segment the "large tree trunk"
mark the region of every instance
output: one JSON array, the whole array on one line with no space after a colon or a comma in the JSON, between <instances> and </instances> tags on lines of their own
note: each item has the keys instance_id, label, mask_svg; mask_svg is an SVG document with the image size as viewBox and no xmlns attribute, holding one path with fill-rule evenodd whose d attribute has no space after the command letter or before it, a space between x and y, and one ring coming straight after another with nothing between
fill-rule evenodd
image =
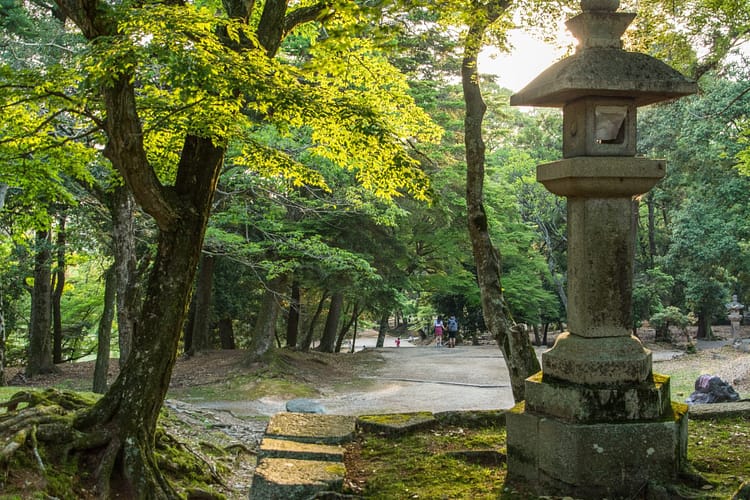
<instances>
[{"instance_id":1,"label":"large tree trunk","mask_svg":"<svg viewBox=\"0 0 750 500\"><path fill-rule=\"evenodd\" d=\"M198 352L207 350L213 347L211 336L210 321L211 316L210 313L213 279L214 266L215 260L212 255L203 254L201 258L201 263L193 302L194 312L192 326L192 333L191 354Z\"/></svg>"},{"instance_id":2,"label":"large tree trunk","mask_svg":"<svg viewBox=\"0 0 750 500\"><path fill-rule=\"evenodd\" d=\"M93 392L101 394L106 393L108 382L108 375L110 356L110 347L112 326L114 317L117 287L116 267L113 265L107 269L104 276L105 285L102 316L100 318L97 331L97 355L95 365L92 388Z\"/></svg>"},{"instance_id":3,"label":"large tree trunk","mask_svg":"<svg viewBox=\"0 0 750 500\"><path fill-rule=\"evenodd\" d=\"M266 284L266 289L261 307L258 316L249 348L250 362L254 361L262 357L270 349L274 339L276 331L276 324L279 313L281 309L281 298L285 295L288 282L288 275L282 275L274 278Z\"/></svg>"},{"instance_id":4,"label":"large tree trunk","mask_svg":"<svg viewBox=\"0 0 750 500\"><path fill-rule=\"evenodd\" d=\"M139 311L138 274L136 270L137 264L134 227L134 199L126 186L116 186L113 190L107 204L113 221L113 251L117 284L117 315L119 355L119 366L122 368L131 349L132 339Z\"/></svg>"},{"instance_id":5,"label":"large tree trunk","mask_svg":"<svg viewBox=\"0 0 750 500\"><path fill-rule=\"evenodd\" d=\"M63 342L62 320L61 301L65 285L66 271L66 263L65 259L66 245L66 217L64 211L58 216L56 251L56 267L54 275L54 285L52 295L52 346L53 364L59 364L63 362L62 346Z\"/></svg>"},{"instance_id":6,"label":"large tree trunk","mask_svg":"<svg viewBox=\"0 0 750 500\"><path fill-rule=\"evenodd\" d=\"M298 339L301 304L301 295L299 283L296 279L292 282L291 289L291 294L288 312L286 335L286 345L289 347L296 347Z\"/></svg>"},{"instance_id":7,"label":"large tree trunk","mask_svg":"<svg viewBox=\"0 0 750 500\"><path fill-rule=\"evenodd\" d=\"M324 329L318 351L329 353L333 353L335 349L335 345L339 321L340 319L343 306L344 296L342 292L338 291L333 293L331 300L327 317Z\"/></svg>"},{"instance_id":8,"label":"large tree trunk","mask_svg":"<svg viewBox=\"0 0 750 500\"><path fill-rule=\"evenodd\" d=\"M465 127L465 138L467 169L467 206L469 231L480 290L485 323L500 347L509 371L514 400L518 402L524 399L524 380L541 369L527 333L519 328L511 328L502 291L500 255L492 243L489 232L488 222L483 203L483 192L485 149L482 133L482 123L486 107L481 94L477 64L477 59L486 26L498 18L492 12L485 15L477 15L468 33L462 65L462 84L466 106ZM499 5L498 9L505 8Z\"/></svg>"},{"instance_id":9,"label":"large tree trunk","mask_svg":"<svg viewBox=\"0 0 750 500\"><path fill-rule=\"evenodd\" d=\"M160 227L157 254L149 277L143 307L133 337L132 350L113 385L91 410L81 415L74 424L77 429L98 431L110 437L101 457L99 489L101 497L108 497L109 478L116 464L120 466L118 474L129 489L126 493L134 498L177 498L176 494L158 470L153 453L153 443L158 415L167 390L176 358L177 348L208 219L210 204L223 160L223 149L213 145L209 139L187 136L182 154L175 189L182 206L174 206L170 212L178 210L181 216L172 220L156 219ZM110 95L118 103L133 97L127 88L119 88L125 95ZM115 114L109 120L126 119ZM115 161L123 159L117 154L111 154Z\"/></svg>"},{"instance_id":10,"label":"large tree trunk","mask_svg":"<svg viewBox=\"0 0 750 500\"><path fill-rule=\"evenodd\" d=\"M44 373L48 373L54 370L52 354L51 323L51 246L49 229L36 232L36 248L34 272L34 283L32 291L31 318L29 329L29 336L28 357L26 369L26 375L32 377Z\"/></svg>"},{"instance_id":11,"label":"large tree trunk","mask_svg":"<svg viewBox=\"0 0 750 500\"><path fill-rule=\"evenodd\" d=\"M156 425L176 359L178 344L203 241L211 204L224 157L223 138L196 137L189 132L185 138L173 187L164 186L148 159L144 143L144 136L136 102L135 75L121 68L100 88L104 98L106 145L104 153L124 179L126 184L143 210L153 217L159 230L157 252L149 275L142 308L133 332L131 349L117 379L105 395L89 410L78 414L73 427L91 436L92 445L101 452L97 463L98 497L110 498L110 481L116 464L118 468L118 493L124 497L144 499L171 499L179 497L159 471L153 451ZM55 0L63 15L73 20L88 40L119 36L118 26L110 5L100 0ZM267 0L263 6L258 39L272 58L286 29L292 30L296 22L315 19L326 4L314 13L315 17L305 16L294 22L284 19L287 0ZM228 0L223 4L235 6L239 9L226 8L232 17L248 19L253 2Z\"/></svg>"},{"instance_id":12,"label":"large tree trunk","mask_svg":"<svg viewBox=\"0 0 750 500\"><path fill-rule=\"evenodd\" d=\"M698 339L708 340L713 338L713 334L710 323L710 319L711 315L705 311L701 310L698 314L697 330L696 337Z\"/></svg>"}]
</instances>

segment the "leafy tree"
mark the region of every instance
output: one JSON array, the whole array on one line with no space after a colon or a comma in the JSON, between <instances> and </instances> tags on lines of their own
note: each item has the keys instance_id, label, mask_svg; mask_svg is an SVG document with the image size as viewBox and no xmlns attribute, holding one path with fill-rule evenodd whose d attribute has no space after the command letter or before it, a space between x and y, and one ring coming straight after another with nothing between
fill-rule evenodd
<instances>
[{"instance_id":1,"label":"leafy tree","mask_svg":"<svg viewBox=\"0 0 750 500\"><path fill-rule=\"evenodd\" d=\"M651 156L668 158L668 176L654 191L654 210L662 216L654 218L656 240L663 240L662 257L654 260L661 269L675 278L675 290L668 304L689 309L698 317L698 335L702 338L710 336L710 323L718 317L723 317L722 305L732 294L733 289L747 290L747 284L738 281L747 274L747 251L743 242L747 237L748 227L742 215L746 209L747 177L740 175L736 158L741 147L737 140L742 130L737 126L747 114L748 100L744 95L738 99L738 90L747 86L745 81L734 82L706 77L703 81L704 94L644 113L641 128L641 148Z\"/></svg>"},{"instance_id":2,"label":"leafy tree","mask_svg":"<svg viewBox=\"0 0 750 500\"><path fill-rule=\"evenodd\" d=\"M178 495L160 474L152 452L155 426L174 363L186 307L214 193L228 145L261 118L288 132L303 126L311 128L315 154L354 171L362 185L383 197L409 193L424 198L427 180L405 153L401 138L430 138L435 132L405 94L396 73L373 55L365 40L335 36L317 45L315 55L303 72L275 58L284 36L296 27L315 20L328 24L330 33L345 33L360 20L356 8L334 10L325 3L287 6L286 2L268 1L262 4L225 2L230 19L215 17L214 10L192 5L168 4L110 5L93 0L82 4L60 0L57 4L64 16L71 19L90 43L84 58L54 82L78 91L77 110L87 112L106 134L105 154L145 211L153 218L159 230L158 243L130 353L116 381L94 407L79 414L71 425L79 431L77 450L99 453L97 480L99 495L108 496L110 480L115 471L132 495L142 498L173 498ZM244 164L269 176L283 174L294 183L322 183L316 175L281 152L251 141L241 148ZM26 97L5 101L36 103L54 109L70 104L71 98L65 91L31 93L15 71L2 74L7 87ZM34 129L29 112L18 116L15 136Z\"/></svg>"}]
</instances>

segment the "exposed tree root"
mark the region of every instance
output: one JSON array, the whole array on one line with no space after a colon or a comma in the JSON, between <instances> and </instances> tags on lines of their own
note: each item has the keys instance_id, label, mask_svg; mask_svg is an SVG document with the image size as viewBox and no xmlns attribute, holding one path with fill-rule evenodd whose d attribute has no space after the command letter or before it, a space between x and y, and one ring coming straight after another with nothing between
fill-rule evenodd
<instances>
[{"instance_id":1,"label":"exposed tree root","mask_svg":"<svg viewBox=\"0 0 750 500\"><path fill-rule=\"evenodd\" d=\"M161 429L157 433L155 447L151 446L145 432L142 443L134 443L132 438L124 439L110 420L92 426L87 414L95 400L80 394L49 389L44 391L25 391L15 394L9 401L0 403L0 409L5 408L6 412L0 412L0 473L10 474L22 472L41 478L38 482L48 495L70 497L72 491L79 498L110 498L114 492L125 498L162 499L180 498L178 491L165 477L165 473L172 478L186 478L207 485L225 485L215 464L203 454ZM83 421L88 422L86 428L79 425Z\"/></svg>"}]
</instances>

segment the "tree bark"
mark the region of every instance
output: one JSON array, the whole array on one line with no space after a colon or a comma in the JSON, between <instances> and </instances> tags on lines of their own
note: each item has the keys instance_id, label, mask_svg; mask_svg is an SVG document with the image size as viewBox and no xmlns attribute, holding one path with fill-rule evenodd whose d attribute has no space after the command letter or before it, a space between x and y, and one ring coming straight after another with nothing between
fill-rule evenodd
<instances>
[{"instance_id":1,"label":"tree bark","mask_svg":"<svg viewBox=\"0 0 750 500\"><path fill-rule=\"evenodd\" d=\"M112 326L115 312L117 287L116 265L114 264L108 268L104 275L105 285L102 316L100 318L97 331L97 355L95 364L92 388L93 392L103 394L106 392L108 384L108 375L110 355L110 347Z\"/></svg>"},{"instance_id":2,"label":"tree bark","mask_svg":"<svg viewBox=\"0 0 750 500\"><path fill-rule=\"evenodd\" d=\"M215 260L213 256L206 254L202 254L195 294L193 303L194 311L192 326L192 336L191 353L203 351L211 349L213 345L210 333L211 303L213 279L213 275Z\"/></svg>"},{"instance_id":3,"label":"tree bark","mask_svg":"<svg viewBox=\"0 0 750 500\"><path fill-rule=\"evenodd\" d=\"M511 328L507 307L502 291L500 254L492 243L489 232L488 222L483 203L483 194L485 147L482 135L482 123L486 107L480 91L477 60L485 30L490 23L497 19L497 11L476 15L466 38L462 63L462 85L466 107L465 126L465 139L467 170L467 206L469 231L480 290L485 323L501 349L509 371L514 401L519 402L524 399L525 389L524 380L541 369L528 335L521 328ZM502 10L507 2L501 2L494 8Z\"/></svg>"},{"instance_id":4,"label":"tree bark","mask_svg":"<svg viewBox=\"0 0 750 500\"><path fill-rule=\"evenodd\" d=\"M231 350L236 349L236 346L233 329L232 318L227 317L221 318L218 322L218 328L221 345L221 349Z\"/></svg>"},{"instance_id":5,"label":"tree bark","mask_svg":"<svg viewBox=\"0 0 750 500\"><path fill-rule=\"evenodd\" d=\"M248 349L251 362L260 358L266 354L272 345L276 331L276 323L281 307L281 297L285 294L288 282L288 275L282 275L274 278L267 283L263 301L258 316L249 348Z\"/></svg>"},{"instance_id":6,"label":"tree bark","mask_svg":"<svg viewBox=\"0 0 750 500\"><path fill-rule=\"evenodd\" d=\"M335 291L332 296L326 321L318 350L322 352L333 353L335 349L335 344L337 335L338 325L341 315L343 305L344 297L343 293L339 291Z\"/></svg>"},{"instance_id":7,"label":"tree bark","mask_svg":"<svg viewBox=\"0 0 750 500\"><path fill-rule=\"evenodd\" d=\"M341 328L338 335L336 342L335 352L338 353L341 351L341 347L344 339L353 325L355 325L358 317L361 312L358 302L355 302L352 307L352 312L349 319Z\"/></svg>"},{"instance_id":8,"label":"tree bark","mask_svg":"<svg viewBox=\"0 0 750 500\"><path fill-rule=\"evenodd\" d=\"M5 386L7 382L6 379L6 341L7 337L4 316L4 307L2 289L0 287L0 386ZM9 185L0 182L0 210L3 209Z\"/></svg>"},{"instance_id":9,"label":"tree bark","mask_svg":"<svg viewBox=\"0 0 750 500\"><path fill-rule=\"evenodd\" d=\"M31 318L29 329L29 336L28 357L26 374L29 378L40 374L52 372L54 370L52 354L51 323L51 246L49 229L36 232L36 248L34 272L34 283L32 291Z\"/></svg>"},{"instance_id":10,"label":"tree bark","mask_svg":"<svg viewBox=\"0 0 750 500\"><path fill-rule=\"evenodd\" d=\"M713 338L713 333L711 329L710 320L710 313L703 311L699 311L698 316L696 339L708 340Z\"/></svg>"},{"instance_id":11,"label":"tree bark","mask_svg":"<svg viewBox=\"0 0 750 500\"><path fill-rule=\"evenodd\" d=\"M326 290L322 295L315 312L310 321L309 327L307 331L305 336L299 346L299 350L305 352L309 351L311 345L313 340L314 330L315 325L322 311L324 304L328 297L328 293Z\"/></svg>"},{"instance_id":12,"label":"tree bark","mask_svg":"<svg viewBox=\"0 0 750 500\"><path fill-rule=\"evenodd\" d=\"M52 307L52 348L53 364L59 364L63 362L62 346L63 342L61 300L65 284L66 274L66 263L65 259L66 245L66 217L63 211L58 217L56 249L56 267L53 280L54 284L51 303Z\"/></svg>"},{"instance_id":13,"label":"tree bark","mask_svg":"<svg viewBox=\"0 0 750 500\"><path fill-rule=\"evenodd\" d=\"M382 313L379 324L379 328L378 335L376 343L376 348L383 348L385 340L389 325L389 310Z\"/></svg>"},{"instance_id":14,"label":"tree bark","mask_svg":"<svg viewBox=\"0 0 750 500\"><path fill-rule=\"evenodd\" d=\"M137 261L134 226L134 202L131 192L124 186L116 186L108 198L108 206L113 222L113 251L117 288L116 295L119 356L119 365L122 369L131 349L132 339L139 312L139 284L138 275L136 271Z\"/></svg>"},{"instance_id":15,"label":"tree bark","mask_svg":"<svg viewBox=\"0 0 750 500\"><path fill-rule=\"evenodd\" d=\"M110 479L115 466L119 467L118 493L128 498L171 499L180 497L159 471L153 451L156 425L175 362L185 314L203 242L212 200L224 158L223 138L198 137L189 131L184 140L173 186L165 186L148 160L141 120L136 102L135 74L120 68L101 89L106 117L103 127L107 137L104 154L122 176L137 202L154 220L159 231L156 255L148 277L143 304L133 331L131 349L117 378L105 395L89 410L79 413L72 425L78 430L97 437L101 454L97 463L97 493L102 498L110 498ZM55 0L62 14L74 21L88 41L120 36L112 5L100 0ZM293 28L275 13L287 0L270 0L265 3L261 20L281 22L287 30ZM266 25L267 34L258 38L272 56L284 31Z\"/></svg>"},{"instance_id":16,"label":"tree bark","mask_svg":"<svg viewBox=\"0 0 750 500\"><path fill-rule=\"evenodd\" d=\"M109 477L115 465L120 464L123 479L135 498L177 498L177 494L158 470L153 452L153 442L159 411L164 400L175 361L186 308L190 295L209 214L210 204L222 164L224 151L208 139L187 135L182 152L174 191L177 196L172 207L164 214L155 211L155 216L170 218L173 212L182 216L174 220L156 220L160 227L156 257L148 280L144 302L133 338L132 349L118 377L107 392L91 410L84 413L73 423L77 429L96 430L110 437L99 467L102 481L99 485L101 497L109 497ZM108 101L121 102L133 96L111 95ZM116 87L110 91L131 93L133 88ZM113 155L113 160L120 160L119 155Z\"/></svg>"},{"instance_id":17,"label":"tree bark","mask_svg":"<svg viewBox=\"0 0 750 500\"><path fill-rule=\"evenodd\" d=\"M291 295L288 313L286 335L286 345L289 347L297 347L301 305L301 296L299 283L296 279L292 282L291 289Z\"/></svg>"}]
</instances>

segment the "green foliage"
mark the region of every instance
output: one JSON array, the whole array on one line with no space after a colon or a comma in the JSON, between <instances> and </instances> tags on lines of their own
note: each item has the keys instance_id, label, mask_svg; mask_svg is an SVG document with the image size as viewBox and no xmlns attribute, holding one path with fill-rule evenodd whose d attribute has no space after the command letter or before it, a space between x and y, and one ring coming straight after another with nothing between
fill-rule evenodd
<instances>
[{"instance_id":1,"label":"green foliage","mask_svg":"<svg viewBox=\"0 0 750 500\"><path fill-rule=\"evenodd\" d=\"M633 315L634 327L640 326L641 322L646 319L652 318L655 313L662 311L665 307L665 303L669 300L675 281L673 277L663 272L659 267L648 269L642 274L637 274L634 280L633 297Z\"/></svg>"},{"instance_id":2,"label":"green foliage","mask_svg":"<svg viewBox=\"0 0 750 500\"><path fill-rule=\"evenodd\" d=\"M649 324L657 330L657 338L668 338L668 328L671 326L675 326L684 332L688 325L692 323L691 318L685 314L678 308L674 306L668 306L649 317Z\"/></svg>"},{"instance_id":3,"label":"green foliage","mask_svg":"<svg viewBox=\"0 0 750 500\"><path fill-rule=\"evenodd\" d=\"M705 78L704 83L705 94L649 110L641 115L640 148L651 157L665 157L668 161L668 176L653 192L654 210L656 214L653 238L659 248L655 265L676 280L669 298L664 297L661 302L692 311L702 317L724 317L723 304L734 292L742 296L750 287L747 278L748 247L744 243L750 233L743 214L747 209L747 193L750 188L750 181L737 170L736 158L740 148L735 121L746 115L750 102L742 92L747 83Z\"/></svg>"}]
</instances>

